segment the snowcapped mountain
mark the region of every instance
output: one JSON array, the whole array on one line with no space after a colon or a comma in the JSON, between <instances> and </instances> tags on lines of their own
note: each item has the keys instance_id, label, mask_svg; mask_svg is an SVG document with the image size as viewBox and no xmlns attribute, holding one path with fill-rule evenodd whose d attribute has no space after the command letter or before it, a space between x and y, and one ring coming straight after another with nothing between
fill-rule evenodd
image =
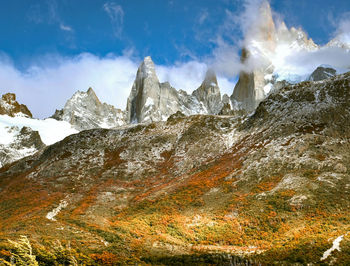
<instances>
[{"instance_id":1,"label":"snowcapped mountain","mask_svg":"<svg viewBox=\"0 0 350 266\"><path fill-rule=\"evenodd\" d=\"M101 103L92 88L90 88L85 92L77 91L66 103L62 110L56 110L55 114L51 117L60 121L65 121L71 124L75 129L79 131L84 130L95 128L111 128L120 126L125 124L125 115L123 111L105 103Z\"/></svg>"}]
</instances>

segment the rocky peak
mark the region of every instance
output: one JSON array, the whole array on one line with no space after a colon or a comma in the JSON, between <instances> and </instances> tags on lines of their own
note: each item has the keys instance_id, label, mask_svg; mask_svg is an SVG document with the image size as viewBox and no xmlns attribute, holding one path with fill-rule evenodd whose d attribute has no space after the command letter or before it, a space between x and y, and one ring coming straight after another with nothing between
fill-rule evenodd
<instances>
[{"instance_id":1,"label":"rocky peak","mask_svg":"<svg viewBox=\"0 0 350 266\"><path fill-rule=\"evenodd\" d=\"M23 126L18 135L16 136L16 140L19 146L27 148L32 148L32 147L38 150L45 147L45 145L42 141L42 140L38 131L33 130L29 127L27 127Z\"/></svg>"},{"instance_id":2,"label":"rocky peak","mask_svg":"<svg viewBox=\"0 0 350 266\"><path fill-rule=\"evenodd\" d=\"M74 128L78 130L85 130L95 128L110 128L119 126L125 124L124 113L119 109L117 109L113 106L105 103L101 103L93 89L89 88L86 92L77 91L66 103L62 110L56 110L55 114L51 117L57 120L66 121L73 125Z\"/></svg>"},{"instance_id":3,"label":"rocky peak","mask_svg":"<svg viewBox=\"0 0 350 266\"><path fill-rule=\"evenodd\" d=\"M86 93L89 98L96 104L94 105L101 105L101 103L93 89L90 87L87 91Z\"/></svg>"},{"instance_id":4,"label":"rocky peak","mask_svg":"<svg viewBox=\"0 0 350 266\"><path fill-rule=\"evenodd\" d=\"M7 115L12 117L17 116L24 116L32 118L32 115L27 106L23 104L19 104L16 100L16 95L13 93L8 93L3 95L2 94L2 99L0 101L0 115Z\"/></svg>"},{"instance_id":5,"label":"rocky peak","mask_svg":"<svg viewBox=\"0 0 350 266\"><path fill-rule=\"evenodd\" d=\"M127 121L130 123L136 123L148 121L156 121L160 119L157 109L159 105L160 85L155 69L152 59L148 55L144 60L139 67L137 73L132 89L127 102Z\"/></svg>"},{"instance_id":6,"label":"rocky peak","mask_svg":"<svg viewBox=\"0 0 350 266\"><path fill-rule=\"evenodd\" d=\"M193 92L192 95L196 97L203 105L206 109L208 114L218 114L222 108L221 96L220 89L218 85L217 78L215 73L212 69L208 69L206 73L205 78L200 87Z\"/></svg>"},{"instance_id":7,"label":"rocky peak","mask_svg":"<svg viewBox=\"0 0 350 266\"><path fill-rule=\"evenodd\" d=\"M270 42L272 43L270 44L274 44L276 36L275 37L276 31L275 24L272 17L272 13L271 8L269 2L265 1L264 0L260 7L259 12L260 17L259 18L257 22L258 22L258 27L259 33L258 38L265 41Z\"/></svg>"},{"instance_id":8,"label":"rocky peak","mask_svg":"<svg viewBox=\"0 0 350 266\"><path fill-rule=\"evenodd\" d=\"M151 57L150 56L146 56L148 57L145 57L139 68L137 75L140 78L153 78L157 80L158 80L158 77L157 77L154 63Z\"/></svg>"},{"instance_id":9,"label":"rocky peak","mask_svg":"<svg viewBox=\"0 0 350 266\"><path fill-rule=\"evenodd\" d=\"M333 68L330 66L320 66L310 75L309 80L312 81L318 81L326 79L333 77L337 74L337 71Z\"/></svg>"}]
</instances>

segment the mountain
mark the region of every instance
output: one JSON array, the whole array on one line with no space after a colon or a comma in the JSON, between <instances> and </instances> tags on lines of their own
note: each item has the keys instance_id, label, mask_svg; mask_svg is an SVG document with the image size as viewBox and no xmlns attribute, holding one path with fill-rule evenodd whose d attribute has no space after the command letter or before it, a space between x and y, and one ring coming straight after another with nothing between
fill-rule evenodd
<instances>
[{"instance_id":1,"label":"mountain","mask_svg":"<svg viewBox=\"0 0 350 266\"><path fill-rule=\"evenodd\" d=\"M349 216L350 197L349 176L350 162L349 147L350 72L318 82L309 81L286 86L270 93L250 116L241 115L225 116L201 115L185 116L178 112L172 115L165 121L134 125L113 129L91 129L70 136L34 154L0 169L0 223L1 239L15 239L22 235L30 236L34 255L40 263L51 264L60 260L62 264L72 262L89 265L123 264L188 265L232 265L242 263L250 265L335 263L345 266L350 260ZM0 257L9 261L14 248L8 241L2 241ZM339 243L339 248L332 248L332 243Z\"/></svg>"},{"instance_id":2,"label":"mountain","mask_svg":"<svg viewBox=\"0 0 350 266\"><path fill-rule=\"evenodd\" d=\"M85 92L77 91L66 103L62 110L56 110L55 114L51 117L60 121L65 121L71 124L75 129L79 131L84 130L95 128L108 128L117 127L125 124L125 115L123 111L105 103L101 103L92 88L90 88Z\"/></svg>"},{"instance_id":3,"label":"mountain","mask_svg":"<svg viewBox=\"0 0 350 266\"><path fill-rule=\"evenodd\" d=\"M312 73L305 73L300 70L302 67L297 67L288 61L293 61L293 55L301 56L313 52L317 52L324 48L317 45L307 35L301 28L288 28L284 22L274 21L272 15L271 8L268 1L263 1L255 20L247 31L243 44L241 57L242 67L238 82L235 87L231 98L234 108L239 109L243 109L249 112L253 112L258 105L276 85L279 87L279 82L284 82L294 84L307 80ZM336 38L324 47L337 47L340 49L348 49Z\"/></svg>"},{"instance_id":4,"label":"mountain","mask_svg":"<svg viewBox=\"0 0 350 266\"><path fill-rule=\"evenodd\" d=\"M139 67L137 73L136 78L132 87L130 95L127 102L127 121L130 123L140 123L156 121L164 121L171 115L179 111L186 115L203 114L217 114L222 107L220 90L218 86L215 73L211 70L208 71L204 80L200 87L194 91L192 95L188 95L184 90L177 90L171 86L168 82L160 83L156 73L155 67L151 57L146 57Z\"/></svg>"},{"instance_id":5,"label":"mountain","mask_svg":"<svg viewBox=\"0 0 350 266\"><path fill-rule=\"evenodd\" d=\"M12 93L9 93L2 95L2 99L0 101L0 115L7 115L12 117L17 116L21 116L32 117L32 115L26 105L20 104L16 101L16 95Z\"/></svg>"},{"instance_id":6,"label":"mountain","mask_svg":"<svg viewBox=\"0 0 350 266\"><path fill-rule=\"evenodd\" d=\"M340 34L334 38L326 44L326 47L330 47L344 49L350 52L350 41L348 36L348 32L346 32L341 34Z\"/></svg>"}]
</instances>

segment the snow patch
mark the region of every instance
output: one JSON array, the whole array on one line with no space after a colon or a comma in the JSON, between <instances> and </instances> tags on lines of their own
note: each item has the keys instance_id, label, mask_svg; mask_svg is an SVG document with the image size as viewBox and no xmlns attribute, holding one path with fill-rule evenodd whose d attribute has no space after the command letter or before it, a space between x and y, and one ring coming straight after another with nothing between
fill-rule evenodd
<instances>
[{"instance_id":1,"label":"snow patch","mask_svg":"<svg viewBox=\"0 0 350 266\"><path fill-rule=\"evenodd\" d=\"M60 211L68 206L68 201L64 200L61 200L58 206L59 207L54 208L51 212L47 213L46 218L52 221L56 221L56 219L54 218Z\"/></svg>"},{"instance_id":2,"label":"snow patch","mask_svg":"<svg viewBox=\"0 0 350 266\"><path fill-rule=\"evenodd\" d=\"M154 103L154 102L152 98L148 97L146 101L144 106L147 107L155 104Z\"/></svg>"},{"instance_id":3,"label":"snow patch","mask_svg":"<svg viewBox=\"0 0 350 266\"><path fill-rule=\"evenodd\" d=\"M344 235L342 235L340 236L333 241L333 244L331 248L325 251L321 259L321 261L325 260L330 256L332 252L336 250L341 251L340 246L340 244L343 239Z\"/></svg>"}]
</instances>

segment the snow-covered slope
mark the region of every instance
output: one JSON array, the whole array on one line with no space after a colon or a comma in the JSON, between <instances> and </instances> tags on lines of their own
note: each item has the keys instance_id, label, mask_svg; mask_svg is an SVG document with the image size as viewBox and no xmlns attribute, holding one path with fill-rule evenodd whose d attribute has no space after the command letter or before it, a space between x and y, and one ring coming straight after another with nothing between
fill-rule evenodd
<instances>
[{"instance_id":1,"label":"snow-covered slope","mask_svg":"<svg viewBox=\"0 0 350 266\"><path fill-rule=\"evenodd\" d=\"M73 128L68 122L62 121L58 121L54 119L50 118L42 120L37 119L33 119L25 117L10 117L6 115L0 115L0 133L2 137L0 141L1 144L5 144L11 142L13 139L13 133L10 133L8 129L12 127L21 129L23 127L28 127L33 130L38 131L42 140L45 145L50 145L59 141L63 139L67 136L79 132Z\"/></svg>"},{"instance_id":2,"label":"snow-covered slope","mask_svg":"<svg viewBox=\"0 0 350 266\"><path fill-rule=\"evenodd\" d=\"M51 145L63 139L67 136L79 132L73 128L69 123L52 119L40 120L22 116L11 117L7 115L0 115L0 168L4 165L35 153L46 145Z\"/></svg>"}]
</instances>

